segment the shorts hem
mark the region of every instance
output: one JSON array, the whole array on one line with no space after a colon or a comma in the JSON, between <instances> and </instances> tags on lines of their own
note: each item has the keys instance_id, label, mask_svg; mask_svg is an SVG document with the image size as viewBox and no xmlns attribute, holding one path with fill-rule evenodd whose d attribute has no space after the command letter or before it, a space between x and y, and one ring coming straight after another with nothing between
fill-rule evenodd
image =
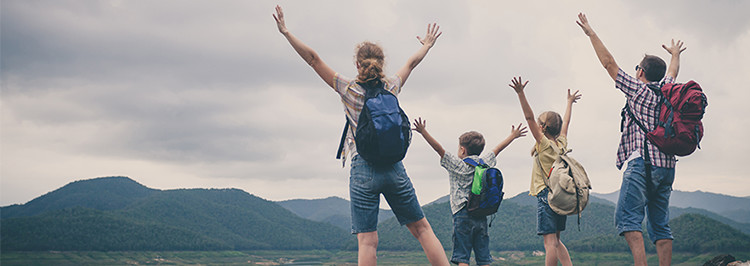
<instances>
[{"instance_id":1,"label":"shorts hem","mask_svg":"<svg viewBox=\"0 0 750 266\"><path fill-rule=\"evenodd\" d=\"M469 264L470 262L470 260L463 260L451 259L451 263L455 264L464 263Z\"/></svg>"},{"instance_id":2,"label":"shorts hem","mask_svg":"<svg viewBox=\"0 0 750 266\"><path fill-rule=\"evenodd\" d=\"M636 231L639 232L643 233L642 232L641 228L636 228L638 229L632 228L618 228L618 235L621 236L625 236L623 235L628 232L632 232Z\"/></svg>"},{"instance_id":3,"label":"shorts hem","mask_svg":"<svg viewBox=\"0 0 750 266\"><path fill-rule=\"evenodd\" d=\"M409 220L402 222L399 221L400 225L402 226L412 223L416 222L424 218L425 218L425 216L421 216L421 217L411 220Z\"/></svg>"},{"instance_id":4,"label":"shorts hem","mask_svg":"<svg viewBox=\"0 0 750 266\"><path fill-rule=\"evenodd\" d=\"M377 228L369 228L371 229L356 230L352 229L351 232L351 234L366 233L373 232L377 231Z\"/></svg>"},{"instance_id":5,"label":"shorts hem","mask_svg":"<svg viewBox=\"0 0 750 266\"><path fill-rule=\"evenodd\" d=\"M540 235L553 234L557 233L558 231L547 232L549 231L541 232L537 231L537 235ZM559 232L562 232L566 230L564 228L563 230L559 230Z\"/></svg>"},{"instance_id":6,"label":"shorts hem","mask_svg":"<svg viewBox=\"0 0 750 266\"><path fill-rule=\"evenodd\" d=\"M661 237L652 241L652 242L654 245L657 241L662 240L674 240L674 237L670 236L668 237Z\"/></svg>"}]
</instances>

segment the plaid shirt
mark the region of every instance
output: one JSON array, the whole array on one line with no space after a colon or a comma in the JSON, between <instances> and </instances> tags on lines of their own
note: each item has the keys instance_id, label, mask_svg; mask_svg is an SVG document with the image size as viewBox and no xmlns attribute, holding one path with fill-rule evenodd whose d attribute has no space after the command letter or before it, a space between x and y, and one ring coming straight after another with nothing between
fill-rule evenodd
<instances>
[{"instance_id":1,"label":"plaid shirt","mask_svg":"<svg viewBox=\"0 0 750 266\"><path fill-rule=\"evenodd\" d=\"M616 80L615 87L623 92L627 99L627 104L635 117L639 121L650 131L654 129L657 122L660 109L659 98L646 84L619 69ZM633 122L624 109L623 110L624 118L623 129L617 153L617 166L619 170L632 154L636 152L643 154L643 146L645 134L637 124ZM647 145L652 164L658 167L670 168L674 168L676 164L676 158L672 155L667 155L658 150L651 142ZM660 82L668 83L674 82L674 78L667 76ZM661 84L658 82L652 82L648 84Z\"/></svg>"},{"instance_id":2,"label":"plaid shirt","mask_svg":"<svg viewBox=\"0 0 750 266\"><path fill-rule=\"evenodd\" d=\"M334 85L333 89L340 95L344 108L345 114L350 123L346 138L345 144L342 156L342 167L345 166L346 161L356 154L356 146L354 142L354 134L356 131L358 119L364 105L365 89L358 84L355 79L348 78L336 73L334 77ZM386 85L386 89L397 97L401 90L401 85L402 81L397 74L392 77L384 79Z\"/></svg>"},{"instance_id":3,"label":"plaid shirt","mask_svg":"<svg viewBox=\"0 0 750 266\"><path fill-rule=\"evenodd\" d=\"M447 170L449 174L450 188L450 205L452 214L455 214L461 210L468 202L469 195L474 177L475 167L471 166L455 155L454 155L446 151L440 162L441 166ZM465 158L471 158L478 162L481 158L489 167L495 167L496 163L496 155L492 152L486 152L480 156L474 155L468 156Z\"/></svg>"}]
</instances>

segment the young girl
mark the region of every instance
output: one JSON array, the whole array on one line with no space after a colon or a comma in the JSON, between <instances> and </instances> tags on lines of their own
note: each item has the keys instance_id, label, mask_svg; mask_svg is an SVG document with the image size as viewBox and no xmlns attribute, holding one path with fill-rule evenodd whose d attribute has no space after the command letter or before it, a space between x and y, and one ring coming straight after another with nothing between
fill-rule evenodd
<instances>
[{"instance_id":1,"label":"young girl","mask_svg":"<svg viewBox=\"0 0 750 266\"><path fill-rule=\"evenodd\" d=\"M549 111L543 112L536 121L532 110L523 91L528 82L523 82L520 76L519 78L512 78L512 84L508 84L517 93L528 127L536 141L531 155L538 156L539 163L535 161L532 171L530 194L538 198L537 217L537 235L543 235L546 255L545 260L546 265L557 265L558 261L564 266L572 264L568 251L560 239L560 232L565 230L566 216L555 213L550 207L547 198L549 191L544 182L545 178L557 156L551 145L555 145L560 150L567 150L567 133L571 115L572 106L581 96L576 90L572 95L568 89L566 113L563 119L557 112Z\"/></svg>"},{"instance_id":2,"label":"young girl","mask_svg":"<svg viewBox=\"0 0 750 266\"><path fill-rule=\"evenodd\" d=\"M419 49L394 76L387 78L383 75L384 55L381 46L368 42L364 42L357 46L356 55L357 78L352 80L341 75L329 67L318 55L315 51L289 32L285 24L284 15L281 7L277 6L274 16L278 29L304 61L340 96L345 108L346 115L351 124L347 137L346 153L354 156L351 160L350 191L352 223L352 233L358 236L358 265L376 265L376 254L378 238L376 229L380 195L384 195L398 220L402 225L406 225L409 230L420 243L431 265L449 265L444 249L424 216L413 187L403 165L400 161L392 165L384 166L372 165L356 154L356 148L353 142L353 137L364 101L365 90L359 83L385 83L387 90L397 96L413 69L419 64L441 34L436 24L428 25L427 33L423 38L417 37L422 45Z\"/></svg>"}]
</instances>

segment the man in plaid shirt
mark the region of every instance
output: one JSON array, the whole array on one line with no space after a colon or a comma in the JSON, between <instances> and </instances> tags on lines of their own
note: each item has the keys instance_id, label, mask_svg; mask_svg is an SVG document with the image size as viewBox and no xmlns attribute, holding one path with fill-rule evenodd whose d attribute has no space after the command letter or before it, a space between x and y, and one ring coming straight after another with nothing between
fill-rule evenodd
<instances>
[{"instance_id":1,"label":"man in plaid shirt","mask_svg":"<svg viewBox=\"0 0 750 266\"><path fill-rule=\"evenodd\" d=\"M639 127L638 122L649 131L655 129L659 111L659 96L650 87L658 89L660 84L674 82L679 70L680 53L685 50L681 41L672 42L671 46L661 45L672 57L668 68L661 58L647 54L636 68L635 77L629 75L622 70L589 24L585 15L581 13L577 22L584 32L589 37L598 58L610 76L615 82L615 87L626 95L626 107L636 120L634 122L623 108L623 130L617 154L617 165L618 169L627 164L615 213L615 222L619 234L624 235L633 256L635 265L647 265L641 225L647 212L649 236L656 246L660 265L671 265L673 237L668 224L669 216L668 212L669 200L674 179L676 159L673 155L664 154L650 142L645 141L645 132ZM651 193L647 192L647 172L648 167L651 173ZM647 154L643 154L645 145ZM652 167L647 166L649 161Z\"/></svg>"}]
</instances>

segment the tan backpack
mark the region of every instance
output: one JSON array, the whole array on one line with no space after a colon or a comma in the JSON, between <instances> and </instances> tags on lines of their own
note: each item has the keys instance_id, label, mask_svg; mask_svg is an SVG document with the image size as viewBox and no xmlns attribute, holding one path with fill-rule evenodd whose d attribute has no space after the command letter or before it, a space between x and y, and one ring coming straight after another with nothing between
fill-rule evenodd
<instances>
[{"instance_id":1,"label":"tan backpack","mask_svg":"<svg viewBox=\"0 0 750 266\"><path fill-rule=\"evenodd\" d=\"M580 214L586 206L588 202L591 185L588 177L582 165L568 155L572 150L561 151L554 142L551 146L555 153L559 155L553 163L551 169L545 175L544 181L549 190L548 198L548 202L552 210L561 215L566 215L577 214L580 218ZM537 153L537 162L544 172Z\"/></svg>"}]
</instances>

